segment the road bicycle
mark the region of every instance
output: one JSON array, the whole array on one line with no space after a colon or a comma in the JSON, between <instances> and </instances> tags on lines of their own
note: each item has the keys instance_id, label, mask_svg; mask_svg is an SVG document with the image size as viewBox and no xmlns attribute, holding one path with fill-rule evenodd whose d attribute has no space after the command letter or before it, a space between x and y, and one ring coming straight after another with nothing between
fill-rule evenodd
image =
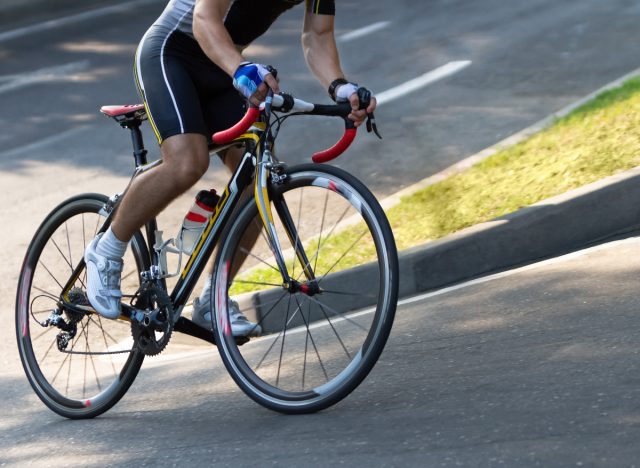
<instances>
[{"instance_id":1,"label":"road bicycle","mask_svg":"<svg viewBox=\"0 0 640 468\"><path fill-rule=\"evenodd\" d=\"M122 313L116 321L103 318L93 310L86 296L86 273L83 253L90 240L108 228L123 195L82 194L62 202L42 222L28 248L20 274L16 302L16 329L19 352L26 375L37 396L54 412L71 419L92 418L110 409L123 397L135 379L145 357L162 353L174 332L184 333L216 345L227 370L243 391L262 406L287 414L308 413L321 410L343 399L363 381L377 361L388 338L394 318L398 292L398 261L394 238L384 212L371 192L355 176L325 163L345 151L356 135L348 103L330 105L312 104L285 94L270 94L260 108L249 107L243 119L233 127L213 135L210 147L212 154L234 146L243 146L244 154L184 266L175 239L165 240L155 218L133 236L124 259ZM345 133L336 145L313 155L314 163L289 167L275 156L274 144L284 120L297 115L337 116L345 120ZM162 163L161 159L148 164L140 128L147 115L144 105L105 106L100 110L131 132L136 169L131 180ZM182 315L199 277L214 255L210 301L212 330L197 325ZM233 337L229 324L229 308L235 306L263 330L259 337ZM167 278L178 278L170 293L167 288ZM178 262L176 272L167 265Z\"/></svg>"}]
</instances>

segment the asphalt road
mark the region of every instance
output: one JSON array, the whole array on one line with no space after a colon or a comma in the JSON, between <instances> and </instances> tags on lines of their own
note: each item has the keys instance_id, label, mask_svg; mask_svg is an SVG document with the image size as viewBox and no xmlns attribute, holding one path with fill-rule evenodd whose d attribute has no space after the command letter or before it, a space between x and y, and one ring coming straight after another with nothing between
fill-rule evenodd
<instances>
[{"instance_id":1,"label":"asphalt road","mask_svg":"<svg viewBox=\"0 0 640 468\"><path fill-rule=\"evenodd\" d=\"M20 263L33 232L48 211L65 198L84 191L111 193L122 190L130 173L131 160L128 135L97 112L100 105L138 101L131 77L131 58L139 38L164 5L160 2L0 42L0 224L5 253L0 269L1 314L7 325L0 330L2 409L0 424L0 462L65 464L72 459L82 465L159 460L165 464L216 459L225 464L237 463L246 446L251 457L246 463L319 464L360 461L383 464L497 464L502 459L547 465L570 461L609 465L602 457L632 465L634 429L640 419L634 413L633 343L627 333L633 310L629 258L605 262L610 271L551 274L550 279L531 280L532 291L513 283L500 292L495 281L479 287L472 300L456 294L438 305L417 303L402 309L388 350L364 388L332 410L310 417L286 418L264 411L245 398L222 373L213 349L211 368L203 369L201 360L182 361L173 375L158 367L144 371L128 397L108 415L93 422L68 423L49 413L34 397L23 376L14 346L13 301ZM389 26L373 34L340 44L344 66L349 76L380 92L455 60L472 60L472 64L455 75L384 105L377 114L385 140L364 136L338 162L384 196L440 170L505 137L637 67L640 7L636 1L419 1L386 2L374 0L364 10L358 1L341 1L337 23L339 35L382 20ZM277 65L284 88L308 100L326 101L325 93L307 73L298 44L301 10L285 14L251 52L253 58ZM312 150L330 145L342 130L338 122L317 122L304 118L282 132L279 156L291 163L307 161ZM191 199L183 197L160 221L169 233L175 228ZM226 177L218 164L205 179L219 187ZM595 296L592 310L578 300L585 294ZM599 272L613 280L581 283ZM174 343L175 351L191 350L194 342ZM147 131L147 146L157 155L153 139ZM537 307L549 298L549 309L526 309ZM627 303L618 295L626 287Z\"/></svg>"},{"instance_id":2,"label":"asphalt road","mask_svg":"<svg viewBox=\"0 0 640 468\"><path fill-rule=\"evenodd\" d=\"M287 417L263 409L244 396L227 375L214 349L185 342L146 362L139 377L123 400L107 414L90 421L67 421L48 411L27 388L23 378L13 375L0 377L4 402L11 402L0 421L0 463L22 466L30 462L38 466L205 466L478 466L634 466L639 457L640 413L637 403L640 391L637 337L639 299L637 293L640 239L634 238L511 272L483 281L402 303L391 337L383 356L365 383L343 402L316 415Z\"/></svg>"}]
</instances>

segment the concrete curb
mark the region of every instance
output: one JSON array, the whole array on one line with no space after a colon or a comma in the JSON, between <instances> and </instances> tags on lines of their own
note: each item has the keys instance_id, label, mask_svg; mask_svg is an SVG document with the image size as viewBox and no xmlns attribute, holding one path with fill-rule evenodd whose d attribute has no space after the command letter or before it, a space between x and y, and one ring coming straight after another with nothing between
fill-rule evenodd
<instances>
[{"instance_id":1,"label":"concrete curb","mask_svg":"<svg viewBox=\"0 0 640 468\"><path fill-rule=\"evenodd\" d=\"M442 239L404 251L400 254L401 274L401 297L438 288L481 276L574 251L638 229L640 225L640 167L604 179L556 197L551 198L501 218L474 226Z\"/></svg>"}]
</instances>

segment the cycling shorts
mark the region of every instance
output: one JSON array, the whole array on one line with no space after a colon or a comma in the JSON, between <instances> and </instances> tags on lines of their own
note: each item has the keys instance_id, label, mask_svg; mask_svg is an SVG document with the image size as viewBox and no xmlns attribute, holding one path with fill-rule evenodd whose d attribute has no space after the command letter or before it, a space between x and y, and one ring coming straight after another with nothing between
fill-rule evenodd
<instances>
[{"instance_id":1,"label":"cycling shorts","mask_svg":"<svg viewBox=\"0 0 640 468\"><path fill-rule=\"evenodd\" d=\"M233 86L231 78L208 58L195 40L182 32L154 25L147 32L139 44L136 54L134 68L135 81L146 108L149 119L160 144L166 139L174 135L189 133L203 134L209 141L214 132L229 128L241 119L245 111L245 101Z\"/></svg>"}]
</instances>

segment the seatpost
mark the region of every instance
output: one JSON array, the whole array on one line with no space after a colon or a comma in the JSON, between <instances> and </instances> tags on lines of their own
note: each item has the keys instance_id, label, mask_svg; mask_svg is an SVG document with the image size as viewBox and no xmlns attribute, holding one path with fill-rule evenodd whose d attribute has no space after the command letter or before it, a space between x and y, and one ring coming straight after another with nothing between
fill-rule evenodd
<instances>
[{"instance_id":1,"label":"seatpost","mask_svg":"<svg viewBox=\"0 0 640 468\"><path fill-rule=\"evenodd\" d=\"M133 154L135 161L136 167L139 167L143 165L147 164L147 151L144 147L143 139L142 134L140 128L140 122L137 122L127 127L130 129L131 133L133 148Z\"/></svg>"}]
</instances>

